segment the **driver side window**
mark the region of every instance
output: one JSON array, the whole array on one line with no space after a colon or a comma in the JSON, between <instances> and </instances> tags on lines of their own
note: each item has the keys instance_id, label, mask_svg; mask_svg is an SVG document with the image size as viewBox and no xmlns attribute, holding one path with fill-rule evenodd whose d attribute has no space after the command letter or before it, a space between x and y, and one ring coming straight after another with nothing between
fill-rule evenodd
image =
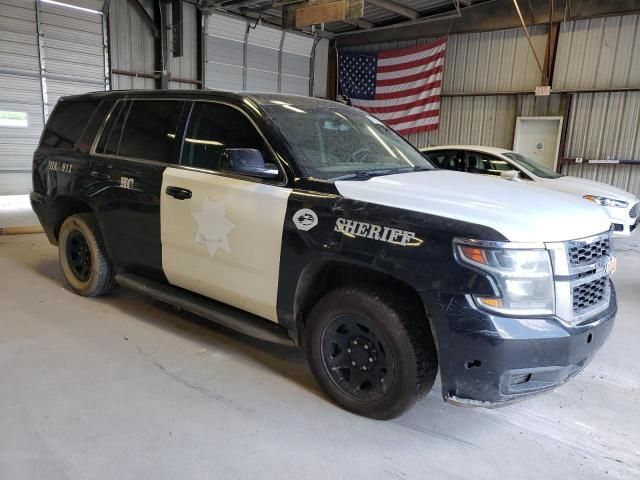
<instances>
[{"instance_id":1,"label":"driver side window","mask_svg":"<svg viewBox=\"0 0 640 480\"><path fill-rule=\"evenodd\" d=\"M466 155L466 167L468 173L481 174L499 176L501 172L514 169L507 162L491 155L485 153L473 151L468 151Z\"/></svg>"},{"instance_id":2,"label":"driver side window","mask_svg":"<svg viewBox=\"0 0 640 480\"><path fill-rule=\"evenodd\" d=\"M216 171L225 171L235 173L233 168L224 152L228 149L249 149L256 150L262 154L265 164L275 164L270 150L260 134L247 117L240 111L228 105L204 102L195 102L185 136L184 141L181 160L182 165ZM255 153L254 158L260 157Z\"/></svg>"}]
</instances>

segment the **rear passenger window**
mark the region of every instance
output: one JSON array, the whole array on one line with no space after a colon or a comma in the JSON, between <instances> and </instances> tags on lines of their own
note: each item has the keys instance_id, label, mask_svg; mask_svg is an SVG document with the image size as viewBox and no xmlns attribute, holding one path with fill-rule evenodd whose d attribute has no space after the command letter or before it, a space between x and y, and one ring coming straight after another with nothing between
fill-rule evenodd
<instances>
[{"instance_id":1,"label":"rear passenger window","mask_svg":"<svg viewBox=\"0 0 640 480\"><path fill-rule=\"evenodd\" d=\"M119 156L151 160L168 163L172 162L175 157L177 143L176 138L177 129L184 104L182 101L164 100L147 101L143 100L136 100L131 103L117 153Z\"/></svg>"},{"instance_id":2,"label":"rear passenger window","mask_svg":"<svg viewBox=\"0 0 640 480\"><path fill-rule=\"evenodd\" d=\"M128 102L119 102L116 106L109 118L108 122L102 132L96 149L96 153L117 155L117 153L122 132L122 128L130 105Z\"/></svg>"},{"instance_id":3,"label":"rear passenger window","mask_svg":"<svg viewBox=\"0 0 640 480\"><path fill-rule=\"evenodd\" d=\"M223 170L221 163L221 154L227 148L247 148L256 149L262 152L265 162L273 163L270 152L258 131L243 113L232 107L220 104L200 102L195 104L185 138L184 143L181 163L189 166L213 170Z\"/></svg>"},{"instance_id":4,"label":"rear passenger window","mask_svg":"<svg viewBox=\"0 0 640 480\"><path fill-rule=\"evenodd\" d=\"M84 153L90 150L92 143L107 115L113 106L114 102L113 100L106 100L100 103L100 104L91 118L78 144L79 151Z\"/></svg>"},{"instance_id":5,"label":"rear passenger window","mask_svg":"<svg viewBox=\"0 0 640 480\"><path fill-rule=\"evenodd\" d=\"M47 123L42 138L41 145L53 148L67 150L73 150L80 137L98 104L100 100L94 100L90 101L63 101L58 103Z\"/></svg>"}]
</instances>

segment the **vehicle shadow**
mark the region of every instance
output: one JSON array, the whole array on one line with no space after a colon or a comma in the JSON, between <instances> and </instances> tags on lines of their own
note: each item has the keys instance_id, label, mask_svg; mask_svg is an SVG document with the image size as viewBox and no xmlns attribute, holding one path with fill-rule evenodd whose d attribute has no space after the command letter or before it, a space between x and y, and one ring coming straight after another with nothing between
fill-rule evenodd
<instances>
[{"instance_id":1,"label":"vehicle shadow","mask_svg":"<svg viewBox=\"0 0 640 480\"><path fill-rule=\"evenodd\" d=\"M256 339L231 330L206 319L121 287L116 287L113 293L107 296L88 300L104 306L115 307L129 318L163 330L182 339L208 350L239 357L241 361L259 368L266 368L327 402L332 402L318 387L307 365L303 349L283 346ZM402 416L391 422L413 432L468 447L475 446L471 438L468 419L481 411L474 409L455 408L444 403L441 396L441 385L438 377L430 393L419 401L417 405ZM39 260L34 266L36 271L57 285L69 290L59 268L57 260L48 258ZM456 425L460 427L460 437L456 436ZM353 415L349 413L336 411L337 415Z\"/></svg>"}]
</instances>

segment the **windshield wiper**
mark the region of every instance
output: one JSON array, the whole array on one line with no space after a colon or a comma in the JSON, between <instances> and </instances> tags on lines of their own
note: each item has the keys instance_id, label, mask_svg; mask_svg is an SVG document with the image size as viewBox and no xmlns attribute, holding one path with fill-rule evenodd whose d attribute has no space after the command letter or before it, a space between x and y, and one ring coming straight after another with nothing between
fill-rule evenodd
<instances>
[{"instance_id":1,"label":"windshield wiper","mask_svg":"<svg viewBox=\"0 0 640 480\"><path fill-rule=\"evenodd\" d=\"M340 176L329 179L333 181L346 180L356 178L368 178L376 176L380 176L408 172L428 171L435 170L431 167L425 166L415 166L411 167L404 167L384 169L364 170Z\"/></svg>"}]
</instances>

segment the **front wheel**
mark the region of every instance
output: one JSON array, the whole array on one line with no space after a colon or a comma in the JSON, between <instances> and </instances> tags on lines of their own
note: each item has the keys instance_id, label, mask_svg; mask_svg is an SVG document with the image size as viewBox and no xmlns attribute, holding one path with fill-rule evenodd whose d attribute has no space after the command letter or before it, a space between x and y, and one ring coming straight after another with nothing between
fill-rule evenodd
<instances>
[{"instance_id":1,"label":"front wheel","mask_svg":"<svg viewBox=\"0 0 640 480\"><path fill-rule=\"evenodd\" d=\"M90 214L77 214L67 218L61 226L58 240L60 264L66 279L75 292L83 296L99 296L107 293L113 288L114 282L113 267L105 249L101 234L94 216Z\"/></svg>"},{"instance_id":2,"label":"front wheel","mask_svg":"<svg viewBox=\"0 0 640 480\"><path fill-rule=\"evenodd\" d=\"M414 309L408 308L402 297L395 293L368 287L343 287L328 293L316 304L310 313L305 331L306 354L313 374L320 386L333 400L344 408L360 415L380 419L394 418L410 408L420 396L427 393L434 383L437 371L437 360L436 351L426 318Z\"/></svg>"}]
</instances>

